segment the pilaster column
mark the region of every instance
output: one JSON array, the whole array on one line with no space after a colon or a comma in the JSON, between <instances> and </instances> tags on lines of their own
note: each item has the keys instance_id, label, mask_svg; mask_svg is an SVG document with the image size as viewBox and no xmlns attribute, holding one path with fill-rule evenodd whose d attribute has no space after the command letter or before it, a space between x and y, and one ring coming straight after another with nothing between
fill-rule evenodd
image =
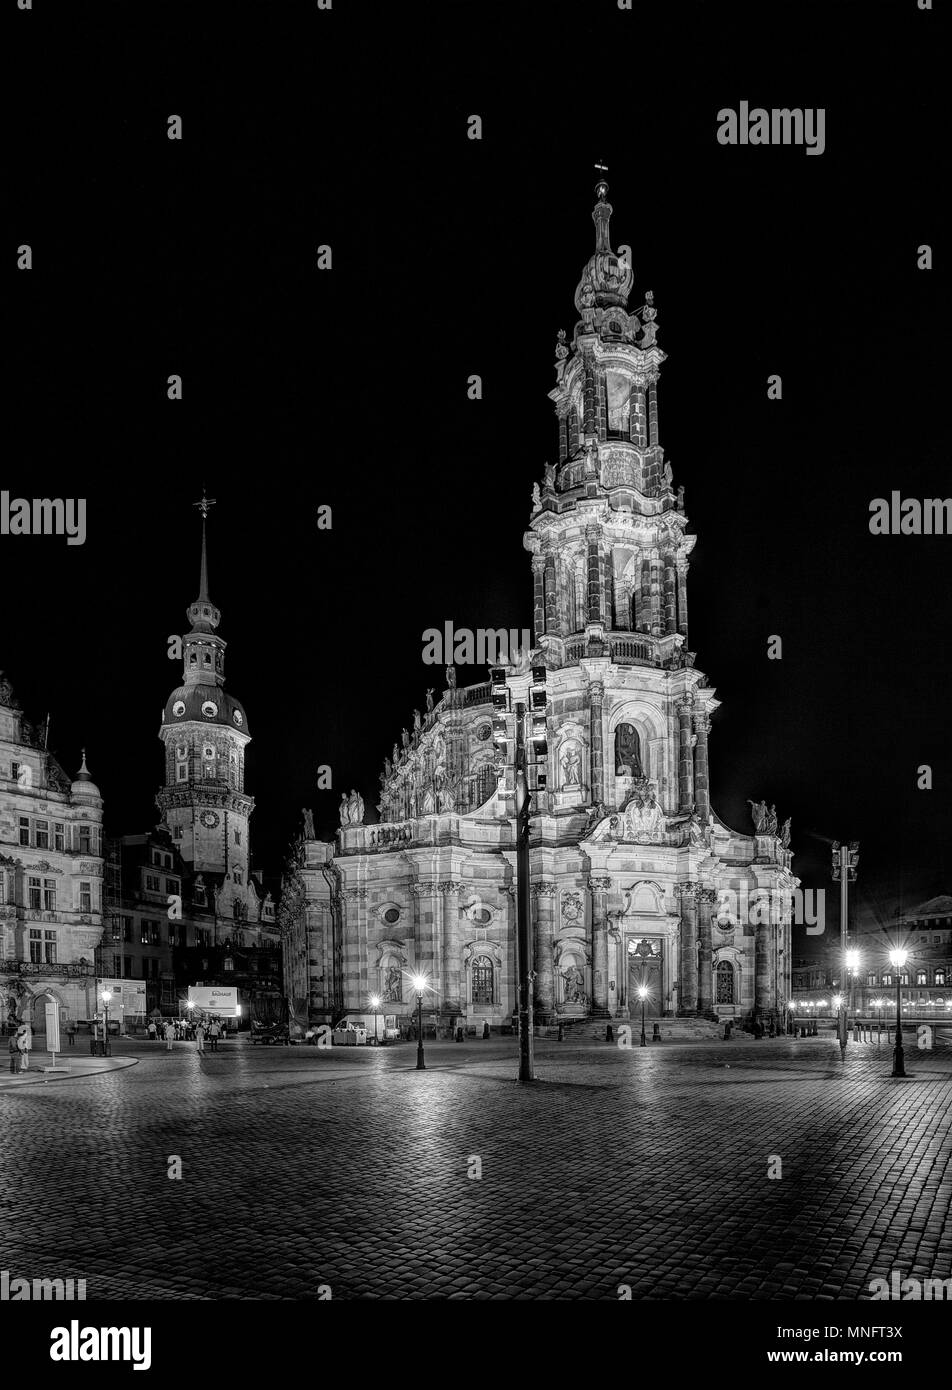
<instances>
[{"instance_id":1,"label":"pilaster column","mask_svg":"<svg viewBox=\"0 0 952 1390\"><path fill-rule=\"evenodd\" d=\"M687 567L686 561L677 564L677 631L687 639L688 635Z\"/></svg>"},{"instance_id":2,"label":"pilaster column","mask_svg":"<svg viewBox=\"0 0 952 1390\"><path fill-rule=\"evenodd\" d=\"M439 882L438 889L443 898L442 945L443 970L442 1007L450 1014L462 1013L461 992L461 979L462 975L458 901L461 884L453 879Z\"/></svg>"},{"instance_id":3,"label":"pilaster column","mask_svg":"<svg viewBox=\"0 0 952 1390\"><path fill-rule=\"evenodd\" d=\"M607 895L613 881L608 877L593 877L588 881L592 899L593 1002L591 1013L596 1017L608 1017L608 938Z\"/></svg>"},{"instance_id":4,"label":"pilaster column","mask_svg":"<svg viewBox=\"0 0 952 1390\"><path fill-rule=\"evenodd\" d=\"M586 526L587 558L588 620L591 624L602 621L601 602L602 591L599 546L601 531L597 525Z\"/></svg>"},{"instance_id":5,"label":"pilaster column","mask_svg":"<svg viewBox=\"0 0 952 1390\"><path fill-rule=\"evenodd\" d=\"M629 428L631 442L641 448L645 448L647 444L645 401L645 390L643 386L635 384L632 388L630 396L629 417Z\"/></svg>"},{"instance_id":6,"label":"pilaster column","mask_svg":"<svg viewBox=\"0 0 952 1390\"><path fill-rule=\"evenodd\" d=\"M650 381L648 388L648 424L649 448L659 444L658 425L657 381Z\"/></svg>"},{"instance_id":7,"label":"pilaster column","mask_svg":"<svg viewBox=\"0 0 952 1390\"><path fill-rule=\"evenodd\" d=\"M543 880L531 883L530 888L534 943L534 1015L536 1023L543 1026L552 1022L555 1016L553 943L555 927L554 910L555 883Z\"/></svg>"},{"instance_id":8,"label":"pilaster column","mask_svg":"<svg viewBox=\"0 0 952 1390\"><path fill-rule=\"evenodd\" d=\"M558 629L558 611L557 607L558 593L558 588L556 580L556 556L554 551L550 549L544 553L545 572L544 576L545 610L545 633L556 633Z\"/></svg>"},{"instance_id":9,"label":"pilaster column","mask_svg":"<svg viewBox=\"0 0 952 1390\"><path fill-rule=\"evenodd\" d=\"M366 931L362 906L367 900L367 890L359 887L347 887L342 890L342 971L343 1001L345 1008L358 1008L362 1006L369 987L366 942Z\"/></svg>"},{"instance_id":10,"label":"pilaster column","mask_svg":"<svg viewBox=\"0 0 952 1390\"><path fill-rule=\"evenodd\" d=\"M697 883L687 882L678 885L681 907L680 951L679 966L680 985L678 1007L678 1016L695 1016L698 1006L698 984Z\"/></svg>"},{"instance_id":11,"label":"pilaster column","mask_svg":"<svg viewBox=\"0 0 952 1390\"><path fill-rule=\"evenodd\" d=\"M755 948L754 1009L755 1017L766 1018L770 1008L770 934L773 929L770 919L770 912L762 909L755 912Z\"/></svg>"},{"instance_id":12,"label":"pilaster column","mask_svg":"<svg viewBox=\"0 0 952 1390\"><path fill-rule=\"evenodd\" d=\"M640 591L638 605L638 629L646 633L651 633L651 573L650 558L645 554L640 561Z\"/></svg>"},{"instance_id":13,"label":"pilaster column","mask_svg":"<svg viewBox=\"0 0 952 1390\"><path fill-rule=\"evenodd\" d=\"M717 896L716 890L712 888L703 888L698 891L698 987L697 1012L701 1015L711 1014L713 1008L712 945L712 915Z\"/></svg>"},{"instance_id":14,"label":"pilaster column","mask_svg":"<svg viewBox=\"0 0 952 1390\"><path fill-rule=\"evenodd\" d=\"M710 717L705 711L697 711L694 716L694 727L696 735L696 746L694 752L694 771L695 799L701 824L708 824L710 819L709 771L708 756L708 736L710 729Z\"/></svg>"},{"instance_id":15,"label":"pilaster column","mask_svg":"<svg viewBox=\"0 0 952 1390\"><path fill-rule=\"evenodd\" d=\"M567 413L563 413L559 418L559 455L560 461L565 461L568 456L568 418Z\"/></svg>"},{"instance_id":16,"label":"pilaster column","mask_svg":"<svg viewBox=\"0 0 952 1390\"><path fill-rule=\"evenodd\" d=\"M662 582L660 558L656 551L652 551L650 557L650 629L653 636L662 636Z\"/></svg>"},{"instance_id":17,"label":"pilaster column","mask_svg":"<svg viewBox=\"0 0 952 1390\"><path fill-rule=\"evenodd\" d=\"M666 634L673 634L676 630L677 619L676 602L676 573L673 555L668 553L664 555L663 571L664 630Z\"/></svg>"},{"instance_id":18,"label":"pilaster column","mask_svg":"<svg viewBox=\"0 0 952 1390\"><path fill-rule=\"evenodd\" d=\"M568 433L569 457L574 457L579 447L579 420L577 410L573 407L570 411L568 417Z\"/></svg>"},{"instance_id":19,"label":"pilaster column","mask_svg":"<svg viewBox=\"0 0 952 1390\"><path fill-rule=\"evenodd\" d=\"M442 952L436 919L438 884L435 880L419 880L409 885L413 901L414 949L414 969L428 977L430 989L424 997L424 1004L431 1007L442 998L444 986L440 970Z\"/></svg>"},{"instance_id":20,"label":"pilaster column","mask_svg":"<svg viewBox=\"0 0 952 1390\"><path fill-rule=\"evenodd\" d=\"M695 803L694 780L694 766L691 729L694 704L692 699L683 699L676 704L679 725L678 775L679 779L679 809L683 812L690 812Z\"/></svg>"},{"instance_id":21,"label":"pilaster column","mask_svg":"<svg viewBox=\"0 0 952 1390\"><path fill-rule=\"evenodd\" d=\"M587 436L593 437L597 436L595 371L593 361L587 354L584 360L582 397L583 409L583 433Z\"/></svg>"},{"instance_id":22,"label":"pilaster column","mask_svg":"<svg viewBox=\"0 0 952 1390\"><path fill-rule=\"evenodd\" d=\"M604 687L602 682L594 680L589 687L590 703L590 749L591 771L591 797L593 805L604 802L603 713L603 705Z\"/></svg>"},{"instance_id":23,"label":"pilaster column","mask_svg":"<svg viewBox=\"0 0 952 1390\"><path fill-rule=\"evenodd\" d=\"M544 581L546 558L544 554L538 553L532 556L534 616L533 614L534 632L536 640L545 632L545 590Z\"/></svg>"}]
</instances>

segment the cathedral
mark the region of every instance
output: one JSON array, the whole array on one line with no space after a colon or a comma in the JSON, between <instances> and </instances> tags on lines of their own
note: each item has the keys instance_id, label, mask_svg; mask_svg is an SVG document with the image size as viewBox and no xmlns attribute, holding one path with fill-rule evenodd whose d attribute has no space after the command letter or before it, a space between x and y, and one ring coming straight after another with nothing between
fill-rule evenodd
<instances>
[{"instance_id":1,"label":"cathedral","mask_svg":"<svg viewBox=\"0 0 952 1390\"><path fill-rule=\"evenodd\" d=\"M282 909L289 990L312 1023L368 1016L371 998L399 1027L417 1007L411 976L426 976L425 1014L443 1028L508 1030L517 1007L514 720L525 717L530 739L531 828L529 841L533 1020L537 1030L641 1017L681 1019L779 1024L790 996L793 873L788 831L762 803L754 809L754 835L730 828L712 810L709 791L709 735L719 702L689 647L688 579L694 540L659 434L659 382L664 361L653 294L632 307L633 267L611 247L607 184L600 182L594 211L595 245L574 293L578 319L571 337L558 332L551 397L557 418L558 456L535 486L524 545L531 558L534 644L491 670L489 683L461 686L451 665L439 699L432 690L382 767L377 823L365 824L360 795L344 798L335 842L317 841L308 815L286 877Z\"/></svg>"}]
</instances>

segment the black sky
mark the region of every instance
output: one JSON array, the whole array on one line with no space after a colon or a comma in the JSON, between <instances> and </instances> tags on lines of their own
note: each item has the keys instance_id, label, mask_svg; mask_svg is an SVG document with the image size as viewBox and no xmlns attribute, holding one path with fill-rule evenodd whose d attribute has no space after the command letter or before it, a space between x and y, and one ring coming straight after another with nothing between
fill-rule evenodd
<instances>
[{"instance_id":1,"label":"black sky","mask_svg":"<svg viewBox=\"0 0 952 1390\"><path fill-rule=\"evenodd\" d=\"M420 658L425 627L531 625L531 570L522 545L533 484L557 452L550 391L556 329L574 326L573 291L593 244L594 161L608 164L613 243L633 246L636 294L654 290L666 362L659 391L661 435L697 539L690 579L691 645L722 702L711 739L713 806L729 824L749 830L746 797L765 797L793 819L797 869L808 887L827 884L828 837L861 840L860 902L877 912L949 887L949 539L870 536L868 503L875 496L948 494L948 394L939 16L905 5L674 5L619 12L614 3L368 7L341 3L330 13L299 6L53 6L18 15L19 147L11 200L17 242L31 242L36 264L12 285L17 365L2 486L13 495L85 496L89 539L0 538L4 601L2 664L32 716L52 712L52 745L70 771L85 744L113 834L150 826L162 767L159 712L180 671L165 655L197 590L201 486L218 499L208 530L212 597L222 610L229 687L248 710L256 864L275 871L306 804L329 835L341 789L358 786L372 807L382 760L434 678ZM826 109L826 150L721 147L715 140L717 110L740 103ZM166 377L183 374L184 401L166 400ZM916 270L919 244L934 245L936 269ZM333 271L314 269L318 244L333 246ZM333 506L334 531L316 530L316 507ZM320 763L333 766L334 791L315 790ZM916 768L931 764L935 790L916 790ZM766 400L769 374L783 376L783 402ZM183 116L184 140L165 138L170 113ZM783 661L766 659L768 635L783 636ZM484 400L467 400L469 374L483 377ZM482 115L483 140L465 138L470 114Z\"/></svg>"}]
</instances>

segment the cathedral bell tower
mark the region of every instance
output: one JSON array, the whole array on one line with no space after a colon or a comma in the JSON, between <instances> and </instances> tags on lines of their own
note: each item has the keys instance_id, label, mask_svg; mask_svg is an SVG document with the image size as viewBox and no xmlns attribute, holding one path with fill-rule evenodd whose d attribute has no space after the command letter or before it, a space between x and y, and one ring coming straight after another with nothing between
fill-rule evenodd
<instances>
[{"instance_id":1,"label":"cathedral bell tower","mask_svg":"<svg viewBox=\"0 0 952 1390\"><path fill-rule=\"evenodd\" d=\"M199 594L187 611L191 627L182 644L184 665L182 684L171 693L165 705L159 735L166 748L165 784L155 801L179 851L194 872L203 875L206 887L217 890L219 914L244 921L256 898L249 884L249 822L255 801L244 792L244 753L251 736L243 706L224 690L225 641L217 634L221 613L209 598L206 533L207 514L214 501L204 497L197 505L202 513L202 538Z\"/></svg>"},{"instance_id":2,"label":"cathedral bell tower","mask_svg":"<svg viewBox=\"0 0 952 1390\"><path fill-rule=\"evenodd\" d=\"M611 249L606 182L596 186L596 243L574 295L579 315L570 346L561 330L556 348L556 387L550 394L558 417L559 463L546 468L543 487L534 494L533 518L526 545L533 553L535 634L538 645L556 648L560 666L583 655L608 655L613 644L620 654L661 665L686 659L688 556L695 538L687 536L681 489L676 494L659 436L658 383L665 356L657 344L658 326L653 294L648 291L640 308L628 308L633 276L629 249L621 256Z\"/></svg>"}]
</instances>

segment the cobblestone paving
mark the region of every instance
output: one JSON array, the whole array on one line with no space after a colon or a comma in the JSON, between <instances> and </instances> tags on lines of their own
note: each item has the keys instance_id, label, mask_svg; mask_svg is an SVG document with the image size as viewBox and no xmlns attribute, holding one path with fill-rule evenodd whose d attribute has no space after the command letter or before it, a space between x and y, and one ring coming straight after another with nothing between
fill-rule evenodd
<instances>
[{"instance_id":1,"label":"cobblestone paving","mask_svg":"<svg viewBox=\"0 0 952 1390\"><path fill-rule=\"evenodd\" d=\"M604 1045L537 1045L537 1087L517 1085L515 1040L427 1045L427 1071L415 1071L415 1049L252 1048L244 1043L199 1058L192 1045L120 1044L140 1065L116 1072L0 1092L1 1266L18 1277L86 1277L91 1298L313 1298L328 1284L335 1298L615 1299L622 1283L638 1298L864 1299L874 1277L950 1278L950 1116L952 1055L907 1052L909 1081L889 1079L889 1048L852 1044L843 1064L834 1041L822 1038L622 1049ZM183 1159L182 1181L166 1176L170 1155ZM782 1179L767 1179L769 1155L782 1158Z\"/></svg>"}]
</instances>

